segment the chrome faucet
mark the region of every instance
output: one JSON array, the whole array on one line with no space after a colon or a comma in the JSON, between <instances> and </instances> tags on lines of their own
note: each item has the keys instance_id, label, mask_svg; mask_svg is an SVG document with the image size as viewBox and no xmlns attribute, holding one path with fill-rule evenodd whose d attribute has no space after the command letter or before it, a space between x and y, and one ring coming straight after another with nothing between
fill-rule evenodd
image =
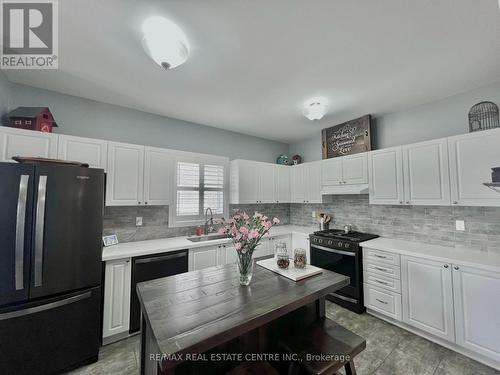
<instances>
[{"instance_id":1,"label":"chrome faucet","mask_svg":"<svg viewBox=\"0 0 500 375\"><path fill-rule=\"evenodd\" d=\"M204 231L204 235L214 232L213 223L214 225L213 213L211 208L209 207L207 207L205 211L205 216ZM210 210L210 217L208 220L208 213ZM210 223L210 226L208 226L208 223Z\"/></svg>"}]
</instances>

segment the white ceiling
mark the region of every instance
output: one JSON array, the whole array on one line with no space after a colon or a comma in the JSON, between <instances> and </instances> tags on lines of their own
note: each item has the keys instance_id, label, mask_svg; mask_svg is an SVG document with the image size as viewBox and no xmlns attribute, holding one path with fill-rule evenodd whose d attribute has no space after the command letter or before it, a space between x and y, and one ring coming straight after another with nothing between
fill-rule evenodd
<instances>
[{"instance_id":1,"label":"white ceiling","mask_svg":"<svg viewBox=\"0 0 500 375\"><path fill-rule=\"evenodd\" d=\"M500 14L497 0L195 0L146 1L125 0L59 0L60 54L59 71L4 71L11 81L243 133L288 142L293 142L317 133L319 129L368 113L376 115L396 111L465 91L500 79ZM186 64L171 71L164 71L145 55L141 46L141 22L155 13L176 21L186 33L191 45L191 54ZM301 116L301 105L310 96L326 96L331 102L329 113L322 121L312 122Z\"/></svg>"}]
</instances>

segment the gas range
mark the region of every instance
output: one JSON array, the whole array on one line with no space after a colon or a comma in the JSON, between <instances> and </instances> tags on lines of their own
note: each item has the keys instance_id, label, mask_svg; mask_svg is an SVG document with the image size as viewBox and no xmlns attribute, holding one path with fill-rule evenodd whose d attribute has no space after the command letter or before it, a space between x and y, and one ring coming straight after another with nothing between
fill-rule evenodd
<instances>
[{"instance_id":1,"label":"gas range","mask_svg":"<svg viewBox=\"0 0 500 375\"><path fill-rule=\"evenodd\" d=\"M358 232L351 232L347 233L342 230L334 230L317 231L310 235L311 264L315 266L350 277L350 281L349 285L327 296L328 299L359 314L365 311L363 299L362 249L358 243L378 237L377 235Z\"/></svg>"},{"instance_id":2,"label":"gas range","mask_svg":"<svg viewBox=\"0 0 500 375\"><path fill-rule=\"evenodd\" d=\"M378 235L371 234L352 231L347 233L342 230L333 229L329 230L319 231L314 232L313 236L323 238L327 240L341 240L345 240L359 243L365 241L378 237Z\"/></svg>"}]
</instances>

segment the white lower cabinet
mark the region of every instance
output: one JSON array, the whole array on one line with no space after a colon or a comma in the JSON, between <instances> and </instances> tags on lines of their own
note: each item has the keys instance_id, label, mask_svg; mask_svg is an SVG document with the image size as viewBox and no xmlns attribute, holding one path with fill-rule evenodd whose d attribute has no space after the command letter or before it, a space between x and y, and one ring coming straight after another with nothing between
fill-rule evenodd
<instances>
[{"instance_id":1,"label":"white lower cabinet","mask_svg":"<svg viewBox=\"0 0 500 375\"><path fill-rule=\"evenodd\" d=\"M418 256L405 256L385 251L363 248L364 286L364 303L369 310L403 322L403 324L418 329L422 336L436 337L459 346L473 354L479 354L478 360L489 359L500 365L500 272L494 272L444 261L437 261L425 259ZM397 266L401 258L401 280L373 273L366 267L375 260L381 265Z\"/></svg>"},{"instance_id":2,"label":"white lower cabinet","mask_svg":"<svg viewBox=\"0 0 500 375\"><path fill-rule=\"evenodd\" d=\"M500 362L500 274L469 267L454 265L453 270L453 281L455 312L456 336L457 344L472 351L476 352Z\"/></svg>"},{"instance_id":3,"label":"white lower cabinet","mask_svg":"<svg viewBox=\"0 0 500 375\"><path fill-rule=\"evenodd\" d=\"M266 256L273 254L273 250L271 249L270 248L270 242L268 238L263 238L260 244L256 247L254 251L253 256L254 259Z\"/></svg>"},{"instance_id":4,"label":"white lower cabinet","mask_svg":"<svg viewBox=\"0 0 500 375\"><path fill-rule=\"evenodd\" d=\"M233 264L237 262L237 253L235 247L231 244L226 244L222 245L219 245L218 248L219 254L218 263L221 265L229 264Z\"/></svg>"},{"instance_id":5,"label":"white lower cabinet","mask_svg":"<svg viewBox=\"0 0 500 375\"><path fill-rule=\"evenodd\" d=\"M396 320L401 320L401 294L392 292L383 288L372 285L368 283L364 283L364 302L366 307L386 315Z\"/></svg>"},{"instance_id":6,"label":"white lower cabinet","mask_svg":"<svg viewBox=\"0 0 500 375\"><path fill-rule=\"evenodd\" d=\"M418 258L402 256L402 290L403 312L403 322L439 337L453 342L455 337L453 306L452 273L452 269L451 264Z\"/></svg>"},{"instance_id":7,"label":"white lower cabinet","mask_svg":"<svg viewBox=\"0 0 500 375\"><path fill-rule=\"evenodd\" d=\"M311 260L310 251L310 247L309 236L304 234L304 235L297 233L293 233L292 236L292 255L294 250L298 248L306 250L307 263L310 264Z\"/></svg>"},{"instance_id":8,"label":"white lower cabinet","mask_svg":"<svg viewBox=\"0 0 500 375\"><path fill-rule=\"evenodd\" d=\"M124 259L106 262L105 269L103 319L103 339L122 333L128 334L129 328L131 284L131 259Z\"/></svg>"},{"instance_id":9,"label":"white lower cabinet","mask_svg":"<svg viewBox=\"0 0 500 375\"><path fill-rule=\"evenodd\" d=\"M193 271L215 266L218 264L219 250L219 245L211 246L189 249L189 271Z\"/></svg>"}]
</instances>

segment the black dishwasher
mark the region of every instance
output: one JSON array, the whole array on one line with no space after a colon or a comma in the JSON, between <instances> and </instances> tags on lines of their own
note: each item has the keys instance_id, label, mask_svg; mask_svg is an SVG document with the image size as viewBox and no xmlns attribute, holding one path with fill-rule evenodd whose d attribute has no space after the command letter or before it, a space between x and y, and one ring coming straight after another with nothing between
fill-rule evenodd
<instances>
[{"instance_id":1,"label":"black dishwasher","mask_svg":"<svg viewBox=\"0 0 500 375\"><path fill-rule=\"evenodd\" d=\"M183 250L179 251L136 257L132 259L132 277L131 292L130 315L130 324L129 333L133 333L140 330L140 314L141 316L140 305L136 290L137 283L143 282L187 272L188 270L188 250Z\"/></svg>"}]
</instances>

